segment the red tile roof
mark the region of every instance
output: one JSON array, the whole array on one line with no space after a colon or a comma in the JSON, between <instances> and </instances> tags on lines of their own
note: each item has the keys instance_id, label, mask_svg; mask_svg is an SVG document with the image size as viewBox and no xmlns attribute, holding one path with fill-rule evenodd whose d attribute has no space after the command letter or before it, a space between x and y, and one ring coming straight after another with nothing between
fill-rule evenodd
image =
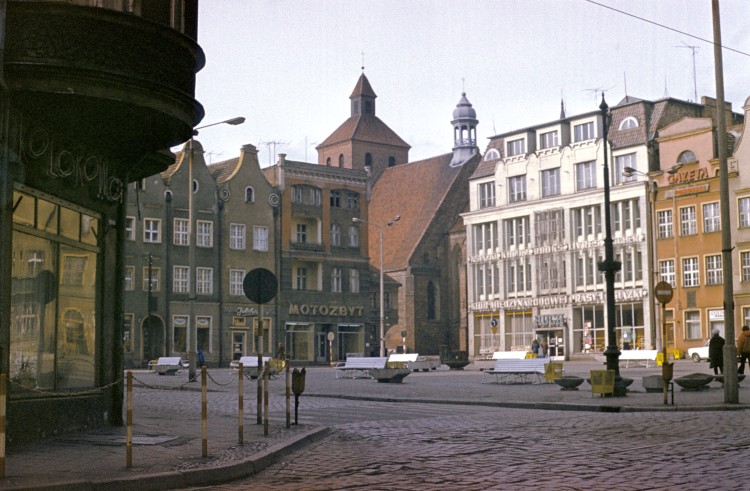
<instances>
[{"instance_id":1,"label":"red tile roof","mask_svg":"<svg viewBox=\"0 0 750 491\"><path fill-rule=\"evenodd\" d=\"M398 147L411 148L408 144L376 116L367 114L350 117L316 148L319 149L332 145L351 140L356 140L390 145Z\"/></svg>"}]
</instances>

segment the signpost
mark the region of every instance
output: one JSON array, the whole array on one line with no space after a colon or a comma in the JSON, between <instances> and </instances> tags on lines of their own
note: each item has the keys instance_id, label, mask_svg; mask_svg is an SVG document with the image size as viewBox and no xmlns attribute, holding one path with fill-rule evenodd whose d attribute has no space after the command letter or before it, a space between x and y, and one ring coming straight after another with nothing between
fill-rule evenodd
<instances>
[{"instance_id":1,"label":"signpost","mask_svg":"<svg viewBox=\"0 0 750 491\"><path fill-rule=\"evenodd\" d=\"M248 299L258 304L258 333L259 339L257 353L262 354L264 350L263 322L263 318L261 305L267 303L275 297L278 289L278 282L276 276L270 271L264 268L256 268L246 274L243 280L243 291Z\"/></svg>"},{"instance_id":2,"label":"signpost","mask_svg":"<svg viewBox=\"0 0 750 491\"><path fill-rule=\"evenodd\" d=\"M673 373L672 366L667 357L666 306L673 298L673 289L670 283L665 281L661 281L655 285L654 292L656 299L662 304L662 348L663 352L662 365L663 390L664 404L666 405L668 400L667 395L669 382L672 378Z\"/></svg>"}]
</instances>

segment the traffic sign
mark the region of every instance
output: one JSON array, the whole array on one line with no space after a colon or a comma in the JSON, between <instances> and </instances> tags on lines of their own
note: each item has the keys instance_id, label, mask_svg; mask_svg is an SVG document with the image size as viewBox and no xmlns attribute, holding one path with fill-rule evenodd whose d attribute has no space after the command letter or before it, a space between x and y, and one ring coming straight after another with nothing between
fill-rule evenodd
<instances>
[{"instance_id":1,"label":"traffic sign","mask_svg":"<svg viewBox=\"0 0 750 491\"><path fill-rule=\"evenodd\" d=\"M655 285L654 292L655 296L660 303L665 304L669 303L673 297L673 289L670 283L665 281L661 281Z\"/></svg>"},{"instance_id":2,"label":"traffic sign","mask_svg":"<svg viewBox=\"0 0 750 491\"><path fill-rule=\"evenodd\" d=\"M247 298L252 301L259 304L264 304L273 299L276 295L278 287L278 283L275 274L264 268L256 268L246 274L243 280L243 290Z\"/></svg>"}]
</instances>

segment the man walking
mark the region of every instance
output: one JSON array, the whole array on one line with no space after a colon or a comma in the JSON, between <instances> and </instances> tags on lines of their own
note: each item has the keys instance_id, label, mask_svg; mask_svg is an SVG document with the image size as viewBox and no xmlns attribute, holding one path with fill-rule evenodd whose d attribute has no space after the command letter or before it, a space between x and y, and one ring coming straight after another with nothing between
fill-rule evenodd
<instances>
[{"instance_id":1,"label":"man walking","mask_svg":"<svg viewBox=\"0 0 750 491\"><path fill-rule=\"evenodd\" d=\"M750 327L744 325L738 337L737 342L737 350L740 357L740 364L738 370L738 374L744 374L744 370L746 361L750 364Z\"/></svg>"}]
</instances>

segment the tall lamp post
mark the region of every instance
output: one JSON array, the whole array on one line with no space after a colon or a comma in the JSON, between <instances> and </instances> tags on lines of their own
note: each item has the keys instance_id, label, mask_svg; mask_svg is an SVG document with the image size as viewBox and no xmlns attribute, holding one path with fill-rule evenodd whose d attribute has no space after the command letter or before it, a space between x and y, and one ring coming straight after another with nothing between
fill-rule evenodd
<instances>
[{"instance_id":1,"label":"tall lamp post","mask_svg":"<svg viewBox=\"0 0 750 491\"><path fill-rule=\"evenodd\" d=\"M662 336L662 329L657 329L656 316L656 303L657 301L653 295L656 277L659 273L656 267L657 250L656 245L658 221L656 215L656 199L658 192L658 186L653 177L661 175L664 171L658 171L646 173L631 167L626 166L623 170L623 176L628 177L638 174L647 177L649 195L648 199L647 228L649 234L648 241L648 290L651 296L651 300L649 304L649 314L651 321L650 331L651 339L655 341L656 349L661 350L662 346L666 346L666 340ZM682 164L676 164L665 171L672 176L682 167Z\"/></svg>"},{"instance_id":2,"label":"tall lamp post","mask_svg":"<svg viewBox=\"0 0 750 491\"><path fill-rule=\"evenodd\" d=\"M384 256L383 252L384 234L384 227L391 226L400 219L400 215L396 215L395 217L384 224L379 224L358 218L352 218L352 221L356 223L368 223L379 228L379 250L380 258L379 289L380 305L379 332L380 357L385 357L385 319L384 296Z\"/></svg>"},{"instance_id":3,"label":"tall lamp post","mask_svg":"<svg viewBox=\"0 0 750 491\"><path fill-rule=\"evenodd\" d=\"M615 374L614 396L621 397L626 395L626 390L619 372L619 360L620 352L617 346L615 327L616 322L615 301L615 276L622 264L614 259L613 242L611 224L610 183L607 141L611 113L602 93L602 101L599 107L601 111L603 130L602 137L604 160L603 171L604 177L605 237L604 241L605 255L604 261L599 264L599 270L605 273L608 344L604 352L607 370L613 370Z\"/></svg>"},{"instance_id":4,"label":"tall lamp post","mask_svg":"<svg viewBox=\"0 0 750 491\"><path fill-rule=\"evenodd\" d=\"M194 142L194 136L198 136L198 130L222 124L237 125L244 123L245 117L236 117L233 118L195 128L189 141L188 182L188 229L187 227L189 251L188 266L189 275L188 279L189 305L189 333L187 337L187 348L189 356L189 380L194 380L196 377L197 339L197 325L194 319L194 312L195 292L197 284L197 275L195 269L195 237L193 237L193 195L194 191L193 180Z\"/></svg>"}]
</instances>

